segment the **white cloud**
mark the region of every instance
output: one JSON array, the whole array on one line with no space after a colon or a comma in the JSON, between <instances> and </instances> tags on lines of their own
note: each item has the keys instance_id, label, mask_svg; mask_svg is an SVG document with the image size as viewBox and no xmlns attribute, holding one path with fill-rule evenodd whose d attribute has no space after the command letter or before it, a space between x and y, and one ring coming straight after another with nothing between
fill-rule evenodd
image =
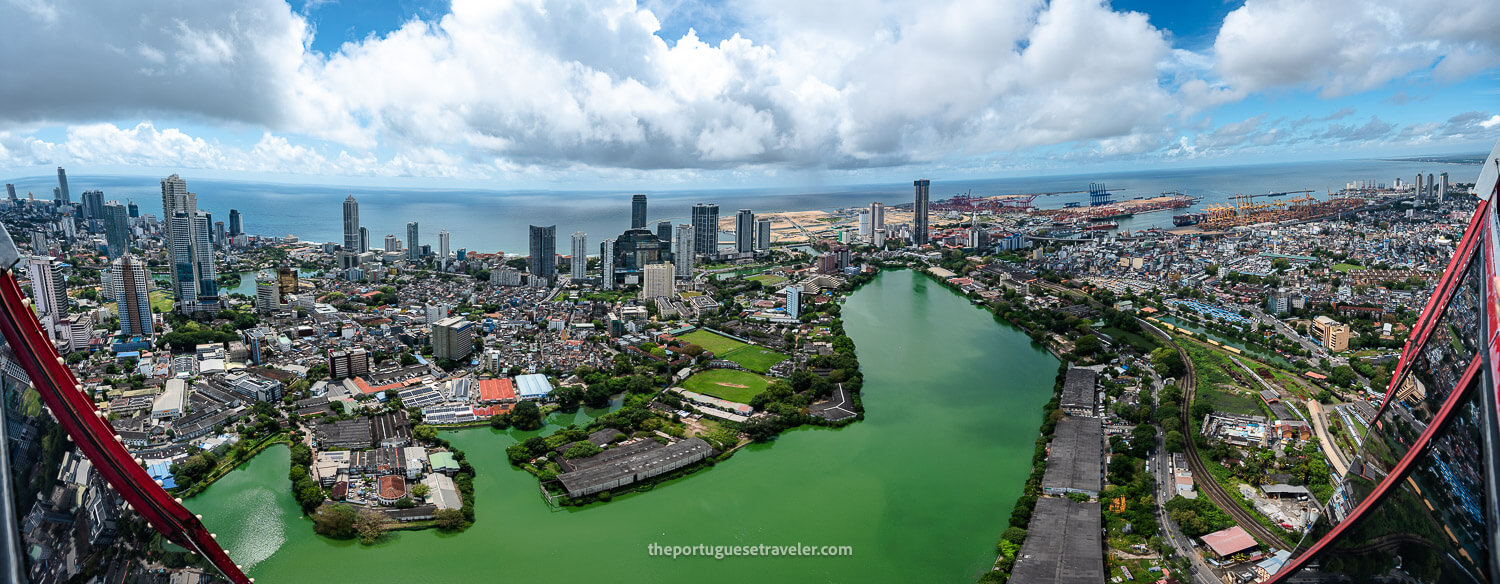
<instances>
[{"instance_id":1,"label":"white cloud","mask_svg":"<svg viewBox=\"0 0 1500 584\"><path fill-rule=\"evenodd\" d=\"M1463 0L1400 0L1376 3L1363 0L1249 0L1226 17L1214 45L1220 73L1237 89L1256 91L1279 87L1302 87L1315 89L1327 97L1346 95L1380 87L1396 79L1431 68L1436 77L1447 82L1500 65L1500 37L1494 34L1492 23L1500 21L1500 3Z\"/></svg>"},{"instance_id":2,"label":"white cloud","mask_svg":"<svg viewBox=\"0 0 1500 584\"><path fill-rule=\"evenodd\" d=\"M1352 1L1250 0L1226 20L1212 54L1175 49L1143 14L1113 11L1103 0L752 0L708 8L693 2L649 1L666 15L703 14L716 25L732 23L741 31L711 44L694 34L663 39L658 14L631 0L456 0L442 17L411 19L392 32L351 42L328 54L311 50L313 2L298 12L281 0L163 0L142 6L101 0L11 0L0 8L0 55L41 54L0 68L0 167L47 163L53 159L293 173L442 176L609 176L690 180L715 171L773 173L786 169L853 171L870 167L965 162L990 166L1010 153L1049 148L1076 157L1190 156L1277 143L1295 131L1258 118L1214 129L1205 113L1269 87L1307 86L1333 96L1375 87L1425 67L1442 79L1494 66L1495 42L1474 20L1496 10L1444 0L1426 19L1413 18L1417 0L1376 7ZM1370 125L1320 128L1330 135L1364 136L1395 128L1372 118ZM180 123L252 138L231 144L169 128ZM67 139L54 144L28 137L24 128L67 126ZM48 27L59 19L70 25L66 36Z\"/></svg>"}]
</instances>

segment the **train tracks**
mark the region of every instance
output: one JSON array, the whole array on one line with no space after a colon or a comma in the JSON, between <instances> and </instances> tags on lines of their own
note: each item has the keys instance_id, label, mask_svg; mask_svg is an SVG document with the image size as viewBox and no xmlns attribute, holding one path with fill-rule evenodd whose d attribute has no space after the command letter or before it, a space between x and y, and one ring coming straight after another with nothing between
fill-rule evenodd
<instances>
[{"instance_id":1,"label":"train tracks","mask_svg":"<svg viewBox=\"0 0 1500 584\"><path fill-rule=\"evenodd\" d=\"M1211 475L1199 457L1194 439L1190 436L1184 442L1185 456L1199 488L1212 501L1231 516L1236 523L1261 542L1277 549L1290 549L1279 535L1262 524L1239 504ZM1189 412L1196 387L1196 374L1193 363L1184 349L1169 336L1148 323L1141 323L1177 350L1187 370L1179 384L1185 399L1181 414L1184 429L1191 431L1193 427Z\"/></svg>"}]
</instances>

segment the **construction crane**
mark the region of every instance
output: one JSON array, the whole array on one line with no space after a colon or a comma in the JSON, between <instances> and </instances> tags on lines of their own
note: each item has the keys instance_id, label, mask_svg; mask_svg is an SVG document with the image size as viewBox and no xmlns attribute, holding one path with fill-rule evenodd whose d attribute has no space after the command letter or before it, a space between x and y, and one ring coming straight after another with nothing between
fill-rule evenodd
<instances>
[{"instance_id":1,"label":"construction crane","mask_svg":"<svg viewBox=\"0 0 1500 584\"><path fill-rule=\"evenodd\" d=\"M188 510L144 470L142 460L132 456L93 399L84 391L49 339L20 288L14 269L22 257L8 232L0 226L0 328L0 332L41 397L46 408L112 489L119 493L130 507L168 540L204 557L227 579L235 584L249 584L253 582L216 542L216 536L207 531L200 518Z\"/></svg>"}]
</instances>

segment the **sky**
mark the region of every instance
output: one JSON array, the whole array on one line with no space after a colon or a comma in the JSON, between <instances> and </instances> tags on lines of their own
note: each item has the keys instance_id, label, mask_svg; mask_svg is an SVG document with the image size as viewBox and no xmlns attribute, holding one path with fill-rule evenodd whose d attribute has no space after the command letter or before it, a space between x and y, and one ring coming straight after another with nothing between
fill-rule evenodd
<instances>
[{"instance_id":1,"label":"sky","mask_svg":"<svg viewBox=\"0 0 1500 584\"><path fill-rule=\"evenodd\" d=\"M1204 0L1191 2L1144 0L735 0L452 0L0 0L0 176L42 176L63 165L73 173L195 176L328 184L545 189L754 187L817 184L861 184L924 177L951 179L1294 161L1486 152L1500 135L1500 2L1465 0Z\"/></svg>"}]
</instances>

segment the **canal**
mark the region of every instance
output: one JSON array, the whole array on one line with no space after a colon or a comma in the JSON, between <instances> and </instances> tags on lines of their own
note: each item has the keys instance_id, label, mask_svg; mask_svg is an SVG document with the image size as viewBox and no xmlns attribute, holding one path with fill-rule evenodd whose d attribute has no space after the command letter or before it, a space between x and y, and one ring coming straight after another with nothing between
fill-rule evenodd
<instances>
[{"instance_id":1,"label":"canal","mask_svg":"<svg viewBox=\"0 0 1500 584\"><path fill-rule=\"evenodd\" d=\"M1041 409L1049 397L1058 362L1018 330L994 322L987 313L933 280L905 270L885 273L853 295L842 309L847 332L855 340L865 375L864 400L868 419L843 429L794 429L770 444L751 446L721 465L643 492L585 508L549 509L540 498L534 478L507 465L504 448L534 433L472 429L447 434L476 468L477 524L464 533L398 532L372 548L315 536L287 490L288 450L279 447L261 455L187 503L259 583L331 581L449 583L513 581L526 582L973 582L994 560L994 547L1028 472ZM854 556L839 558L664 558L647 555L650 545L852 545ZM553 426L588 422L589 412L551 416Z\"/></svg>"}]
</instances>

